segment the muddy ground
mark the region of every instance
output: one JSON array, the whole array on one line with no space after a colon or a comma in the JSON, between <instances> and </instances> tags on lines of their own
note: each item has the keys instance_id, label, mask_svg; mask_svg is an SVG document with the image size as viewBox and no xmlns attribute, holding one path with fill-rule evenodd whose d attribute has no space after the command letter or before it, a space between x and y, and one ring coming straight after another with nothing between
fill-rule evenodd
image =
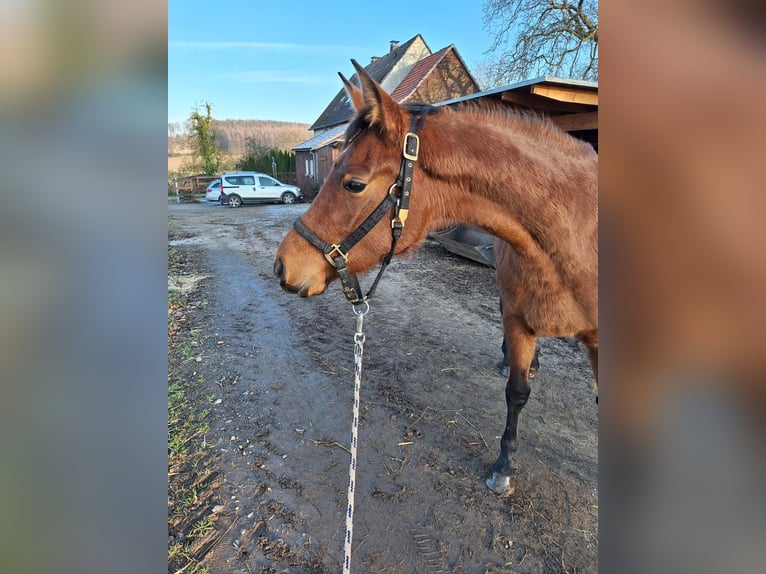
<instances>
[{"instance_id":1,"label":"muddy ground","mask_svg":"<svg viewBox=\"0 0 766 574\"><path fill-rule=\"evenodd\" d=\"M431 239L410 257L393 261L380 285L366 321L352 565L354 571L395 573L596 572L598 545L597 406L585 350L565 339L541 339L540 369L519 425L518 484L515 495L501 499L482 484L497 453L505 419L504 380L497 372L502 334L493 269L450 254ZM198 383L187 397L198 409L207 409L206 464L214 472L197 486L196 517L210 516L215 527L205 544L198 544L198 558L210 573L341 572L353 387L353 333L356 321L336 282L321 298L301 299L281 291L271 272L276 245L307 206L259 205L233 209L215 205L170 203L169 208L169 243L188 258L186 285L195 287L185 326L195 334L195 359L169 368ZM188 534L170 527L170 545ZM360 277L364 288L370 284L370 275Z\"/></svg>"}]
</instances>

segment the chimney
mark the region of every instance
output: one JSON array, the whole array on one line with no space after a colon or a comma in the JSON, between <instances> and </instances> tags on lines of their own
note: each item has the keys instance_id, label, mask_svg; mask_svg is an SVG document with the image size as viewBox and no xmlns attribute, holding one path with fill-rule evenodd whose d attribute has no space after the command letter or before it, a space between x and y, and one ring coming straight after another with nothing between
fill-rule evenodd
<instances>
[{"instance_id":1,"label":"chimney","mask_svg":"<svg viewBox=\"0 0 766 574\"><path fill-rule=\"evenodd\" d=\"M391 40L390 43L390 52L392 52L396 50L399 46L399 41L397 40Z\"/></svg>"},{"instance_id":2,"label":"chimney","mask_svg":"<svg viewBox=\"0 0 766 574\"><path fill-rule=\"evenodd\" d=\"M371 59L371 63L377 62L376 61L380 58L377 56L371 56L370 61Z\"/></svg>"}]
</instances>

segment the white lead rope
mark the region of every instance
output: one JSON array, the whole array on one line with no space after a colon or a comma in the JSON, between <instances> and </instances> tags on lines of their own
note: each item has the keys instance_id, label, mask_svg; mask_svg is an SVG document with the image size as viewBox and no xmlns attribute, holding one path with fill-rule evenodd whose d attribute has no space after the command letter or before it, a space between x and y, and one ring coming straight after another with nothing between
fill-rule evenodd
<instances>
[{"instance_id":1,"label":"white lead rope","mask_svg":"<svg viewBox=\"0 0 766 574\"><path fill-rule=\"evenodd\" d=\"M347 498L346 528L344 546L343 574L350 574L351 554L353 531L353 518L355 483L357 456L358 432L362 363L365 338L363 330L363 323L364 317L369 310L369 303L363 300L364 308L359 310L353 305L354 312L357 317L356 331L354 337L354 371L355 375L352 428L352 436L350 450L349 480Z\"/></svg>"}]
</instances>

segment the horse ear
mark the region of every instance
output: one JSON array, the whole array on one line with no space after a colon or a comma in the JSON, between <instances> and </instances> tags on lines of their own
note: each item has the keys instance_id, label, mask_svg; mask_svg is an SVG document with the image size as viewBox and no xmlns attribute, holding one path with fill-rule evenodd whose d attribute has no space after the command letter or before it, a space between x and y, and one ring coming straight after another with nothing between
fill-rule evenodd
<instances>
[{"instance_id":1,"label":"horse ear","mask_svg":"<svg viewBox=\"0 0 766 574\"><path fill-rule=\"evenodd\" d=\"M354 107L357 112L364 107L365 103L363 95L360 89L358 88L348 80L339 72L338 74L343 82L345 90Z\"/></svg>"},{"instance_id":2,"label":"horse ear","mask_svg":"<svg viewBox=\"0 0 766 574\"><path fill-rule=\"evenodd\" d=\"M377 125L394 133L398 133L398 129L402 121L402 109L393 98L383 90L381 86L374 81L367 73L362 66L352 59L351 61L358 75L361 86L362 98L367 110L366 114L368 122L372 125Z\"/></svg>"}]
</instances>

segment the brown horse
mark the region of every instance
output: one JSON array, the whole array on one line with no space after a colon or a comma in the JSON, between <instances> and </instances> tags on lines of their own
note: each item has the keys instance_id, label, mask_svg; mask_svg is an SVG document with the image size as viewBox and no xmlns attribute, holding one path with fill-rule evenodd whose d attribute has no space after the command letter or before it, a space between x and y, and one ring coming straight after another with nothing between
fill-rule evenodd
<instances>
[{"instance_id":1,"label":"brown horse","mask_svg":"<svg viewBox=\"0 0 766 574\"><path fill-rule=\"evenodd\" d=\"M503 329L509 348L510 370L505 393L508 411L499 455L485 484L498 493L511 489L518 417L530 394L529 371L535 352L535 337L573 336L584 342L597 377L598 329L598 238L597 157L591 146L570 136L543 119L512 114L504 110L428 108L399 105L352 60L361 84L361 90L341 77L357 112L346 133L344 147L313 203L278 246L273 269L283 289L304 297L322 294L331 281L339 276L351 302L364 300L354 274L416 247L430 231L458 221L480 226L506 242L496 255L497 275L503 306Z\"/></svg>"}]
</instances>

